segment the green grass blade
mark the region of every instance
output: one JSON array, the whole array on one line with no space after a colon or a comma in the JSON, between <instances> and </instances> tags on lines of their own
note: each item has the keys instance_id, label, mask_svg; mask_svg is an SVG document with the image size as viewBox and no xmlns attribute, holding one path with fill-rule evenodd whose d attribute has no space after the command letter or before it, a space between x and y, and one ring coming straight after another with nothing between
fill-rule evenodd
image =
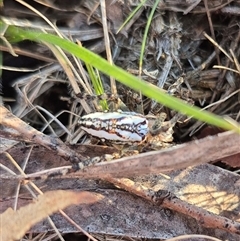
<instances>
[{"instance_id":1,"label":"green grass blade","mask_svg":"<svg viewBox=\"0 0 240 241\"><path fill-rule=\"evenodd\" d=\"M99 95L103 94L104 92L104 91L101 79L100 78L99 73L94 71L93 66L87 63L86 62L87 71L88 69L89 76L92 82L93 86L94 89L96 94ZM99 102L103 110L108 110L108 108L107 101L105 100L100 100Z\"/></svg>"},{"instance_id":2,"label":"green grass blade","mask_svg":"<svg viewBox=\"0 0 240 241\"><path fill-rule=\"evenodd\" d=\"M139 65L139 70L140 74L139 72L140 75L142 71L142 66L144 53L147 39L148 31L149 33L150 24L151 24L154 13L158 5L161 0L156 0L153 6L150 14L146 25L144 34L142 43L140 56Z\"/></svg>"},{"instance_id":3,"label":"green grass blade","mask_svg":"<svg viewBox=\"0 0 240 241\"><path fill-rule=\"evenodd\" d=\"M62 39L54 35L31 31L28 31L12 26L7 29L7 34L11 36L17 35L23 39L28 39L39 42L44 41L54 44L60 47L64 50L78 57L85 62L90 64L99 70L108 75L112 76L122 83L135 90L140 91L146 96L153 99L162 104L168 107L193 117L207 123L229 130L234 130L240 133L240 125L234 125L222 118L209 112L201 110L200 108L190 106L183 101L175 97L170 96L164 93L164 91L159 88L132 75L120 68L114 65L111 65L104 59L90 51L70 41Z\"/></svg>"},{"instance_id":4,"label":"green grass blade","mask_svg":"<svg viewBox=\"0 0 240 241\"><path fill-rule=\"evenodd\" d=\"M123 27L127 24L138 11L145 3L147 0L143 0L131 13L128 17L120 27L116 33L117 34L121 31Z\"/></svg>"}]
</instances>

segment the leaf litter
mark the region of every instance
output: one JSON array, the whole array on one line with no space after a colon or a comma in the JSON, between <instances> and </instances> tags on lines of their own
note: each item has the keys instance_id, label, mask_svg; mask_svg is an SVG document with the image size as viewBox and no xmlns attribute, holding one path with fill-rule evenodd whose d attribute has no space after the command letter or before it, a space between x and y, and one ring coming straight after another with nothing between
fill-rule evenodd
<instances>
[{"instance_id":1,"label":"leaf litter","mask_svg":"<svg viewBox=\"0 0 240 241\"><path fill-rule=\"evenodd\" d=\"M169 1L160 1L157 11L154 16L145 51L142 78L161 87L188 102L209 110L217 114L227 116L237 121L239 120L239 67L238 62L232 59L239 59L239 1L212 2L207 5L202 1L183 2ZM18 75L13 76L11 68L3 73L4 103L10 106L13 114L38 130L48 135L53 134L60 137L62 141L74 144L81 140L83 133L76 133L77 128L77 118L74 114L80 115L84 111L95 110L93 105L88 106L84 100L77 100L72 98L78 90L79 86L73 77L76 73L72 70L62 67L64 63L58 64L49 50L46 46L30 43L23 43L13 47L14 52L20 56L30 56L32 60L24 60L28 68L32 69L32 73L25 74L23 69L19 69ZM115 198L99 208L106 212L90 212L91 205L84 208L82 212L82 219L77 221L83 228L93 233L100 233L110 235L167 239L186 233L201 233L220 238L222 240L237 240L239 236L218 230L218 226L213 227L210 231L203 228L204 222L195 217L198 223L194 223L196 230L191 225L192 219L175 211L172 205L163 211L155 210L154 206L119 191L102 181L98 187L96 181L90 181L89 187L83 186L88 184L83 180L83 184L78 180L79 186L64 179L60 183L66 182L66 186L57 185L56 179L46 181L45 192L50 189L55 190L60 188L78 190L96 188L100 191ZM239 182L238 175L222 169L207 165L183 170L175 177L176 170L168 173L170 180L162 178L160 184L156 185L159 189L166 189L181 199L210 211L217 215L226 217L233 221L238 221L237 215L238 211L239 187L234 184ZM46 15L51 21L55 22L63 34L71 35L72 39L81 41L91 50L100 54L109 46L105 47L101 25L101 12L98 3L94 1L78 2L73 1L67 4L44 1L38 1L35 7ZM117 36L116 33L126 17L138 3L133 1L124 4L120 1L106 1L107 10L106 15L111 32L110 43L113 55L112 58L115 64L130 72L138 74L138 62L144 28L153 3L149 0ZM36 13L12 1L7 1L3 7L5 17L18 19L17 24L26 27L26 20L35 27L49 28ZM208 127L202 123L183 117L182 121L178 123L174 131L174 140L179 143L194 139ZM133 97L140 95L117 83L117 90L123 101L131 111L139 111L139 106ZM154 107L154 113L158 113L156 109L164 110L170 119L175 113L161 106L156 105L152 100L142 97L140 109L146 113ZM53 167L55 158L48 159L43 156L36 163L49 164L48 168ZM120 216L121 211L116 208L123 204L122 212L130 209L129 213L114 222L110 222L113 216ZM79 61L75 61L74 65L78 66L81 75L80 79L87 79L86 74ZM139 182L151 192L153 186L147 184L157 182L148 177L146 183ZM113 88L107 78L103 76L105 91ZM234 170L239 166L223 159L228 169ZM9 54L4 53L4 65L8 65L12 60ZM61 121L66 128L59 128L59 124L51 120L52 116ZM84 80L80 90L88 90L88 83ZM133 204L137 200L141 202L141 211ZM70 208L70 218L79 212ZM29 172L34 173L47 167L43 166ZM209 35L215 44L206 39L205 31ZM39 226L34 232L47 232ZM184 83L175 84L179 78L184 78ZM149 211L158 213L155 218L150 215ZM1 200L7 200L10 196L6 193ZM129 222L127 226L121 226L125 219ZM67 228L62 226L58 229L66 232ZM15 189L13 184L9 184L9 190ZM7 141L6 150L12 151ZM32 155L29 161L36 160L36 156ZM22 152L20 147L14 159ZM191 176L190 181L183 178L187 175ZM166 225L162 229L158 229L165 221ZM202 149L203 155L209 154ZM170 185L171 181L175 181L174 186ZM2 51L9 50L1 46ZM23 140L16 137L17 142ZM86 219L89 223L81 223ZM228 55L224 54L219 45ZM18 197L20 204L22 196ZM180 224L181 229L175 228ZM217 67L213 69L213 65L225 68ZM214 210L214 203L218 204ZM217 185L216 180L221 180ZM22 129L23 135L26 129ZM9 137L15 134L11 132ZM137 213L140 217L134 217ZM116 181L109 179L112 183ZM35 166L33 162L31 168Z\"/></svg>"}]
</instances>

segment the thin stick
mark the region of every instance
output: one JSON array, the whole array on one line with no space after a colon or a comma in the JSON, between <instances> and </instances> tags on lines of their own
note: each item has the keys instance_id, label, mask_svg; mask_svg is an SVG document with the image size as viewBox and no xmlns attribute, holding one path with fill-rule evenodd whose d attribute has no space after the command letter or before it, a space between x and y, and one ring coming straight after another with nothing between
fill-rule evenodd
<instances>
[{"instance_id":1,"label":"thin stick","mask_svg":"<svg viewBox=\"0 0 240 241\"><path fill-rule=\"evenodd\" d=\"M240 223L236 222L225 217L220 216L203 209L203 208L198 207L180 199L173 194L166 190L160 190L156 192L152 191L153 190L147 188L142 185L131 180L126 178L119 179L110 177L105 179L110 182L117 186L145 199L154 203L164 208L167 208L175 211L189 216L195 219L203 226L210 228L216 228L224 230L233 233L240 234Z\"/></svg>"}]
</instances>

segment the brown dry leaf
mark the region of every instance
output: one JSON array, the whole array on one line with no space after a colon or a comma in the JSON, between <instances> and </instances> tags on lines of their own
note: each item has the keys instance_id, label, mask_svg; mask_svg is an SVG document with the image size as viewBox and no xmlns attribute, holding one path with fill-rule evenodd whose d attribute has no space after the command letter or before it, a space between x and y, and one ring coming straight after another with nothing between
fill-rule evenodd
<instances>
[{"instance_id":1,"label":"brown dry leaf","mask_svg":"<svg viewBox=\"0 0 240 241\"><path fill-rule=\"evenodd\" d=\"M240 166L240 155L239 153L234 155L226 157L220 159L221 162L232 167L233 168L239 168Z\"/></svg>"},{"instance_id":2,"label":"brown dry leaf","mask_svg":"<svg viewBox=\"0 0 240 241\"><path fill-rule=\"evenodd\" d=\"M96 202L102 199L102 196L94 193L84 191L80 192L76 192L59 190L57 191L51 191L39 196L37 201L21 208L19 210L15 211L9 208L0 216L1 222L1 231L0 235L1 237L1 241L8 241L19 240L32 226L46 217L60 209L63 209L70 205L75 204L81 204L86 203L88 204Z\"/></svg>"},{"instance_id":3,"label":"brown dry leaf","mask_svg":"<svg viewBox=\"0 0 240 241\"><path fill-rule=\"evenodd\" d=\"M108 20L110 20L113 26L113 31L116 32L120 27L123 23L123 9L120 3L118 2L113 3L109 4L110 3L106 2L106 12Z\"/></svg>"},{"instance_id":4,"label":"brown dry leaf","mask_svg":"<svg viewBox=\"0 0 240 241\"><path fill-rule=\"evenodd\" d=\"M237 168L240 167L240 154L238 153L236 154L220 158L216 160L213 160L212 164L213 163L220 161L225 164L233 168ZM210 127L208 126L201 130L200 133L197 137L199 139L203 138L207 136L210 136L215 135L224 131L220 129L215 127Z\"/></svg>"}]
</instances>

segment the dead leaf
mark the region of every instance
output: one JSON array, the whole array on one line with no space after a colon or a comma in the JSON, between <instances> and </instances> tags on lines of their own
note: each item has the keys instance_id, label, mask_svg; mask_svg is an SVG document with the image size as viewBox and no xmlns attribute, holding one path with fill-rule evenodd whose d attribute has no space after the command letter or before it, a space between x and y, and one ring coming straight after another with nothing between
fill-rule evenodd
<instances>
[{"instance_id":1,"label":"dead leaf","mask_svg":"<svg viewBox=\"0 0 240 241\"><path fill-rule=\"evenodd\" d=\"M1 222L1 231L0 235L2 239L0 241L8 241L19 240L32 226L46 217L51 214L59 210L59 209L63 209L70 205L75 204L81 204L85 203L89 204L97 202L102 199L102 196L94 193L84 191L78 192L58 190L59 191L51 191L39 196L38 200L28 205L23 207L16 211L10 208L9 208L0 216Z\"/></svg>"},{"instance_id":2,"label":"dead leaf","mask_svg":"<svg viewBox=\"0 0 240 241\"><path fill-rule=\"evenodd\" d=\"M225 164L231 166L233 168L239 168L240 166L240 155L239 153L237 154L226 157L220 159L219 161L220 161Z\"/></svg>"}]
</instances>

